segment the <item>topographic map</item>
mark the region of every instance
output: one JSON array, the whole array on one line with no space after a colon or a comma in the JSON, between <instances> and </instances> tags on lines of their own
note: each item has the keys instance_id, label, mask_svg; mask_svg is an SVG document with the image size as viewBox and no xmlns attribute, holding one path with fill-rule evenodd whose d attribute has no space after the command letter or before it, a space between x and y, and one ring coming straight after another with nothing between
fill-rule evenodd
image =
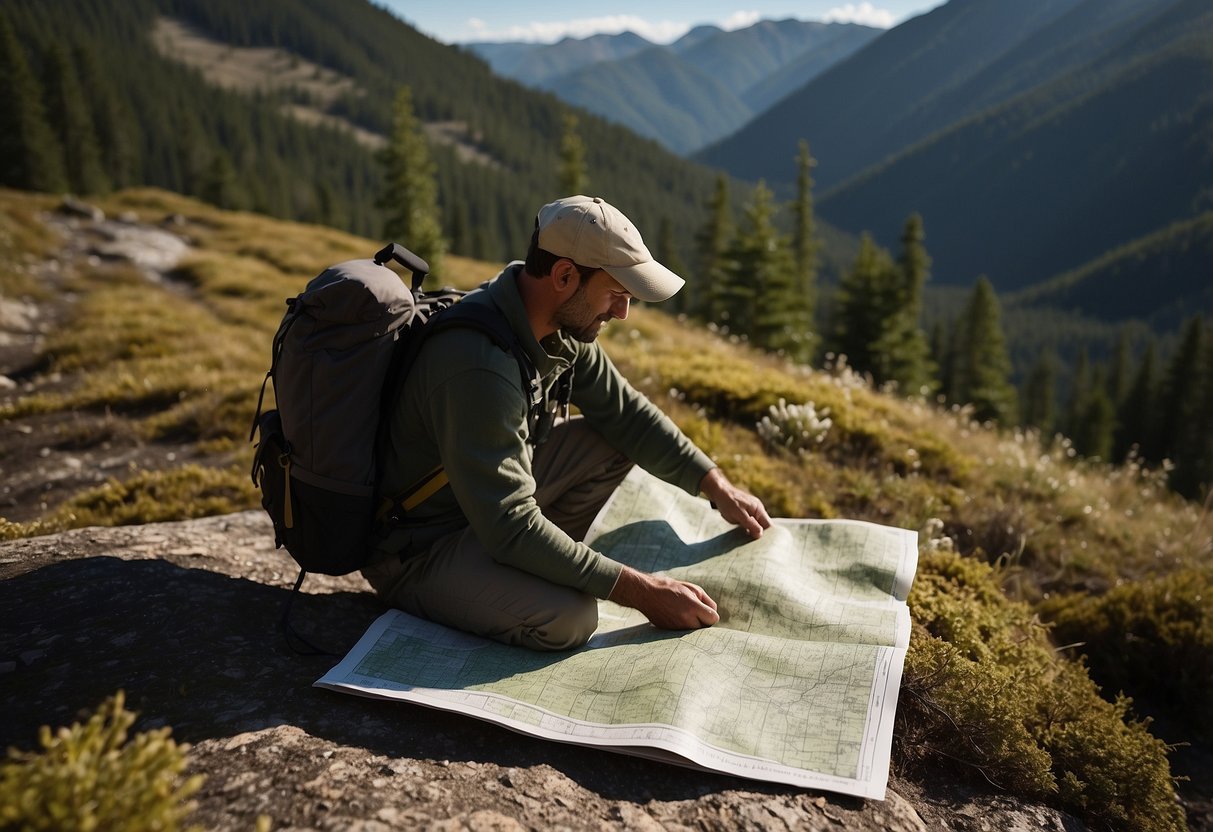
<instances>
[{"instance_id":1,"label":"topographic map","mask_svg":"<svg viewBox=\"0 0 1213 832\"><path fill-rule=\"evenodd\" d=\"M396 611L383 614L339 664L315 685L361 695L397 699L467 714L547 739L597 746L752 778L881 799L886 790L894 713L910 628L906 599L918 560L915 532L857 521L778 520L758 541L722 520L709 504L634 468L599 515L585 539L601 553L645 571L660 572L701 585L718 602L721 621L714 627L686 632L657 631L638 612L600 600L598 631L584 648L560 653L537 653L461 633Z\"/></svg>"}]
</instances>

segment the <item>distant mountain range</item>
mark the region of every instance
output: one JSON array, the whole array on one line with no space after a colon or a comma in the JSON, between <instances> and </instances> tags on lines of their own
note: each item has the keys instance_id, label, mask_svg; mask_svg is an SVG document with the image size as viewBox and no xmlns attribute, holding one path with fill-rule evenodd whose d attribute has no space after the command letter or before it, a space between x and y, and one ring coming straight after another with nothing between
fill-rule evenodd
<instances>
[{"instance_id":1,"label":"distant mountain range","mask_svg":"<svg viewBox=\"0 0 1213 832\"><path fill-rule=\"evenodd\" d=\"M785 161L805 137L817 159L818 208L823 217L852 233L869 228L882 243L894 246L903 221L913 211L923 215L937 282L968 285L984 272L1002 293L1086 267L1106 253L1213 209L1213 5L1206 0L1039 0L1028 5L1008 0L954 0L894 29L851 58L833 66L730 137L695 156L745 179L766 178L787 187L791 175ZM1121 283L1118 304L1131 303L1134 287ZM1158 291L1147 273L1141 291Z\"/></svg>"},{"instance_id":2,"label":"distant mountain range","mask_svg":"<svg viewBox=\"0 0 1213 832\"><path fill-rule=\"evenodd\" d=\"M805 137L819 163L813 172L823 263L821 308L828 309L831 281L852 264L858 233L868 229L891 250L909 213L922 213L932 265L927 318L965 295L979 274L989 275L1011 315L1027 323L1017 342L1036 351L1051 337L1113 344L1117 328L1132 319L1167 337L1185 315L1213 313L1213 1L1203 0L954 0L886 32L850 26L772 20L735 33L702 26L664 48L631 34L547 45L503 44L456 48L436 43L373 4L326 0L77 0L69 17L41 0L6 0L0 7L32 67L46 68L60 43L86 70L99 141L128 164L110 171L115 185L155 185L273 214L379 234L381 173L373 149L389 132L394 92L406 83L431 142L444 221L456 252L498 261L515 255L530 233L535 206L557 196L561 122L571 106L498 75L523 71L543 86L561 83L650 126L645 135L684 136L687 145L735 131L686 160L590 111L578 109L591 191L621 205L645 231L669 226L673 253L691 268L717 174L703 162L729 172L734 222L759 177L776 189L779 222L789 231L797 142ZM286 86L287 70L257 70L252 58L268 53L312 86ZM188 59L186 35L209 49L210 69ZM214 68L244 72L243 87L223 88Z\"/></svg>"},{"instance_id":3,"label":"distant mountain range","mask_svg":"<svg viewBox=\"0 0 1213 832\"><path fill-rule=\"evenodd\" d=\"M763 21L742 30L726 31L713 26L699 26L668 46L658 46L631 32L580 39L567 38L555 44L475 43L467 45L499 74L556 94L561 100L601 115L684 155L737 130L770 105L876 38L883 30L852 24L788 21Z\"/></svg>"}]
</instances>

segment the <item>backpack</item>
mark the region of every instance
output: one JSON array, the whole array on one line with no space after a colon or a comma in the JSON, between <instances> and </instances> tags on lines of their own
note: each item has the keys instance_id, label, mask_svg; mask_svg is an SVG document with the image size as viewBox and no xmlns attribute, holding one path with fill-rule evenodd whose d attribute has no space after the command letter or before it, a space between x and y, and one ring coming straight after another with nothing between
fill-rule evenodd
<instances>
[{"instance_id":1,"label":"backpack","mask_svg":"<svg viewBox=\"0 0 1213 832\"><path fill-rule=\"evenodd\" d=\"M404 492L377 500L378 470L376 451L387 414L426 338L453 325L478 329L518 361L521 384L529 403L528 418L533 442L542 442L558 409L567 412L572 376L559 379L555 401L545 402L538 373L502 314L489 305L457 303L467 293L449 288L427 293L420 288L430 269L425 261L399 244L391 243L369 260L352 260L330 266L309 282L302 293L286 301L287 309L272 342L271 365L263 380L249 442L259 434L250 474L274 527L276 548L285 548L301 569L281 620L288 636L299 638L287 621L289 605L308 572L345 576L364 567L379 529L403 519L407 512L446 484L445 472L438 468ZM266 385L272 381L277 407L262 413ZM412 273L410 286L387 266L388 261L398 262Z\"/></svg>"}]
</instances>

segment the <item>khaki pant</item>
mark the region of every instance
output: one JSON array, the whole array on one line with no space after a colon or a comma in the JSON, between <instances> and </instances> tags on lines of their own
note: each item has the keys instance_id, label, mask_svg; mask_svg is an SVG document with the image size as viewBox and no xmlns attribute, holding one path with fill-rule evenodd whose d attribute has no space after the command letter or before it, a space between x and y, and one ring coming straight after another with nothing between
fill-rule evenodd
<instances>
[{"instance_id":1,"label":"khaki pant","mask_svg":"<svg viewBox=\"0 0 1213 832\"><path fill-rule=\"evenodd\" d=\"M540 650L563 650L583 645L597 628L597 601L592 596L495 561L468 527L441 538L426 551L400 560L392 556L373 563L362 572L386 603L414 615L509 644ZM555 425L547 441L536 449L532 465L537 485L536 499L545 516L577 541L583 538L596 515L633 464L612 448L579 417Z\"/></svg>"}]
</instances>

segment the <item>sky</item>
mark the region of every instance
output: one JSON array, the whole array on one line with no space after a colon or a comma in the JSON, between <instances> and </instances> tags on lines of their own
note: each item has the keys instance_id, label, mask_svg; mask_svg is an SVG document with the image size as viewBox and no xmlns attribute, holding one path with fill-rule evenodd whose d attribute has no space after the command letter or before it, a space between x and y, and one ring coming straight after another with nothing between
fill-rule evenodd
<instances>
[{"instance_id":1,"label":"sky","mask_svg":"<svg viewBox=\"0 0 1213 832\"><path fill-rule=\"evenodd\" d=\"M887 29L941 4L942 0L881 0L854 2L831 0L767 0L744 8L729 0L700 0L694 4L679 0L620 1L610 5L611 13L595 13L577 4L542 2L538 0L456 0L444 3L409 0L376 0L422 32L448 44L476 41L528 41L550 43L567 36L581 38L600 33L618 33L628 29L656 43L670 43L696 25L708 23L730 30L748 26L762 19L787 19L851 22Z\"/></svg>"}]
</instances>

